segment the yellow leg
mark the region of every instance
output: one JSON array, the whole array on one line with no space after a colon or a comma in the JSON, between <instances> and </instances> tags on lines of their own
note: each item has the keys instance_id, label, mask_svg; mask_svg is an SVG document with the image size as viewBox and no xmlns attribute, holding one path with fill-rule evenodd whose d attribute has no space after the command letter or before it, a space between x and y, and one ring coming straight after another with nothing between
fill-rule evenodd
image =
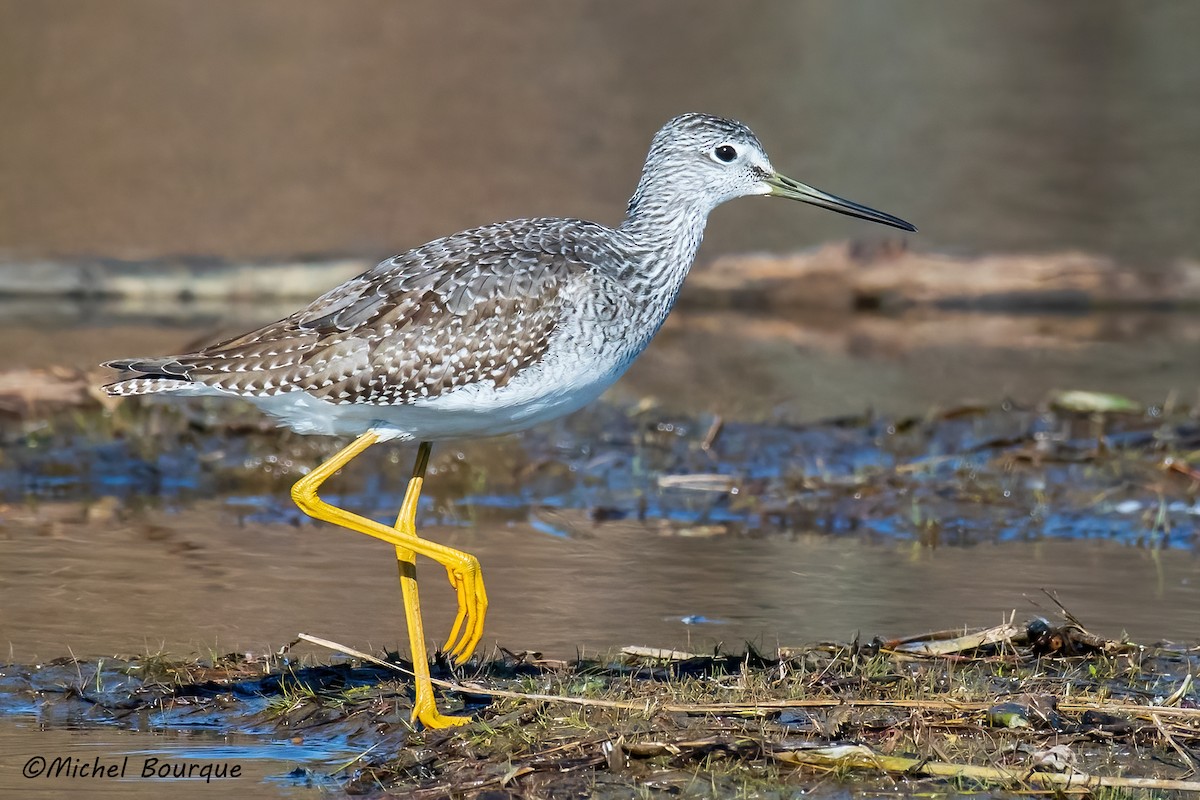
<instances>
[{"instance_id":1,"label":"yellow leg","mask_svg":"<svg viewBox=\"0 0 1200 800\"><path fill-rule=\"evenodd\" d=\"M412 716L414 720L419 719L429 728L439 728L468 723L471 718L443 715L437 710L431 683L416 576L415 552L407 546L395 545L410 641L415 682L415 696ZM401 533L416 538L415 517L431 448L429 443L420 443L413 472L394 527Z\"/></svg>"},{"instance_id":2,"label":"yellow leg","mask_svg":"<svg viewBox=\"0 0 1200 800\"><path fill-rule=\"evenodd\" d=\"M465 625L462 639L452 652L461 663L469 657L481 638L487 602L478 560L471 555L418 537L415 532L415 512L428 455L427 445L422 445L423 455L418 456L419 475L414 471L396 527L390 527L326 503L317 496L317 491L328 478L379 439L376 432L367 432L297 482L292 489L292 497L302 511L315 518L381 539L393 545L400 560L401 576L416 682L415 715L430 728L464 723L466 719L440 715L434 706L415 580L414 557L418 554L431 558L444 566L457 593L459 610L455 630Z\"/></svg>"}]
</instances>

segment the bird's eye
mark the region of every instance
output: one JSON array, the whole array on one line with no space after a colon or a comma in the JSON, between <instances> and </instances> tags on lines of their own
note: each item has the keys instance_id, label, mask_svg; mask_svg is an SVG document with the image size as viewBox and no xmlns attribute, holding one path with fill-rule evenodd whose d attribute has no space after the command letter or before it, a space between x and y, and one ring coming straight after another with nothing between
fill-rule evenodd
<instances>
[{"instance_id":1,"label":"bird's eye","mask_svg":"<svg viewBox=\"0 0 1200 800\"><path fill-rule=\"evenodd\" d=\"M738 153L735 147L727 144L723 144L714 149L713 154L716 159L724 163L729 163L733 161L737 158Z\"/></svg>"}]
</instances>

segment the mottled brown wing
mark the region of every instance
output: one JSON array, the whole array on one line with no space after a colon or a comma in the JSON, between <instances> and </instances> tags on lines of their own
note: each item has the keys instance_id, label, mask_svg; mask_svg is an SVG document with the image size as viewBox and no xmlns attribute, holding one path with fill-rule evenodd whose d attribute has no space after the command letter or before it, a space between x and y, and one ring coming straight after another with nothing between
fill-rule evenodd
<instances>
[{"instance_id":1,"label":"mottled brown wing","mask_svg":"<svg viewBox=\"0 0 1200 800\"><path fill-rule=\"evenodd\" d=\"M300 390L332 401L348 403L399 404L436 396L481 380L501 386L542 357L561 318L565 283L585 268L563 230L537 230L537 221L528 221L529 231L507 227L478 229L439 240L385 262L329 292L295 314L261 329L184 356L118 364L144 374L198 382L245 394L276 394Z\"/></svg>"}]
</instances>

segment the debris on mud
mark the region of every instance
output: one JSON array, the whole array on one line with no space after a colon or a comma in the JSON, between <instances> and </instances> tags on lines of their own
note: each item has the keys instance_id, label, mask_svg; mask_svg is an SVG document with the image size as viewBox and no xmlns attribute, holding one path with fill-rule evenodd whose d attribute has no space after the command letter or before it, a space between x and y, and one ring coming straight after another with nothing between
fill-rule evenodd
<instances>
[{"instance_id":1,"label":"debris on mud","mask_svg":"<svg viewBox=\"0 0 1200 800\"><path fill-rule=\"evenodd\" d=\"M913 539L929 546L1043 538L1102 538L1140 545L1193 549L1200 515L1200 412L1171 401L1146 408L1107 394L1057 393L1039 405L966 405L903 419L867 414L803 424L730 422L668 415L655 408L602 406L514 438L468 442L435 452L429 494L438 521L488 514L495 520L540 518L537 524L568 535L581 524L602 525L625 519L658 524L663 535L692 536L762 535L802 530L831 535ZM287 489L311 466L326 458L339 442L280 431L250 407L219 401L127 403L106 409L96 404L45 416L0 415L0 502L19 504L37 500L172 502L220 493L227 505L266 520L295 521ZM384 446L363 455L367 467L338 478L340 487L362 512L385 518L398 506L410 465L402 446ZM553 516L569 510L571 519L559 527Z\"/></svg>"},{"instance_id":2,"label":"debris on mud","mask_svg":"<svg viewBox=\"0 0 1200 800\"><path fill-rule=\"evenodd\" d=\"M136 726L166 729L199 726L287 739L338 738L362 754L332 776L346 793L435 797L627 796L631 790L663 791L690 797L722 796L737 786L790 794L834 775L855 791L915 794L930 791L996 789L1042 792L1101 787L1200 791L1193 774L1200 740L1200 692L1191 678L1200 670L1200 649L1167 644L1145 646L1096 638L1073 620L1057 626L1041 618L980 631L943 632L870 643L820 643L763 654L750 647L740 654L622 652L606 658L554 661L506 650L453 674L441 660L435 665L447 709L476 719L464 728L430 732L410 726L409 664L395 656L340 658L328 664L283 649L258 659L234 654L205 661L173 662L162 656L0 666L1 712L33 713L50 724ZM955 647L934 655L920 644L957 642ZM1045 641L1075 644L1047 651Z\"/></svg>"}]
</instances>

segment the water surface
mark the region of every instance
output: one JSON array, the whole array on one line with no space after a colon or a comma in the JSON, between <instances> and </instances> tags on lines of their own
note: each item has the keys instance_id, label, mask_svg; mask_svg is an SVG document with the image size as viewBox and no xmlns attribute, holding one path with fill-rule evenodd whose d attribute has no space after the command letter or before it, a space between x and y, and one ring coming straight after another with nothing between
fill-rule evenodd
<instances>
[{"instance_id":1,"label":"water surface","mask_svg":"<svg viewBox=\"0 0 1200 800\"><path fill-rule=\"evenodd\" d=\"M574 515L541 513L535 519L569 535L559 537L528 523L461 527L424 526L424 535L480 557L491 603L484 643L563 658L632 644L708 651L721 642L737 650L748 640L765 649L814 641L897 636L950 627L996 624L1014 610L1020 618L1057 613L1041 589L1053 590L1095 633L1147 642L1162 639L1193 641L1200 636L1200 561L1193 550L1149 550L1101 541L1006 542L934 549L915 543L817 535L680 537L640 523L593 523ZM0 604L5 610L0 632L9 659L24 663L65 655L257 653L274 650L301 631L370 651L407 648L393 558L386 544L324 526L239 523L229 509L209 504L173 513L149 512L118 521L62 520L6 535ZM441 569L429 564L421 569L422 602L431 639L446 635L453 616L453 596Z\"/></svg>"},{"instance_id":2,"label":"water surface","mask_svg":"<svg viewBox=\"0 0 1200 800\"><path fill-rule=\"evenodd\" d=\"M31 714L11 716L0 714L0 792L14 796L42 798L85 796L108 798L210 798L219 793L251 798L290 798L308 800L328 796L318 783L307 779L302 765L317 767L331 764L336 758L347 762L355 754L320 743L306 745L223 731L133 730L112 726L64 726L60 720L42 720ZM92 777L89 773L97 764L105 769L105 777ZM190 780L171 777L177 769L192 773ZM163 776L158 773L165 767L170 770ZM229 776L237 766L237 777Z\"/></svg>"}]
</instances>

